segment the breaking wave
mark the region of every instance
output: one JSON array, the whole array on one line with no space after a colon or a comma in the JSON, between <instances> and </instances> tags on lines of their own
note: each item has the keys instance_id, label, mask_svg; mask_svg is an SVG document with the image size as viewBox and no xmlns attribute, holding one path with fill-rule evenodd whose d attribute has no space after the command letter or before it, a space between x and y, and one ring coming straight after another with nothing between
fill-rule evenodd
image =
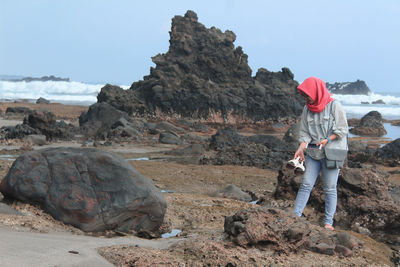
<instances>
[{"instance_id":1,"label":"breaking wave","mask_svg":"<svg viewBox=\"0 0 400 267\"><path fill-rule=\"evenodd\" d=\"M27 82L23 81L19 82L0 81L0 99L5 100L17 100L22 99L31 100L35 100L41 97L51 101L55 101L64 103L73 102L87 104L89 105L97 102L97 95L104 84L89 84L80 82L48 81L44 82L40 81ZM126 89L130 86L121 86L122 88Z\"/></svg>"}]
</instances>

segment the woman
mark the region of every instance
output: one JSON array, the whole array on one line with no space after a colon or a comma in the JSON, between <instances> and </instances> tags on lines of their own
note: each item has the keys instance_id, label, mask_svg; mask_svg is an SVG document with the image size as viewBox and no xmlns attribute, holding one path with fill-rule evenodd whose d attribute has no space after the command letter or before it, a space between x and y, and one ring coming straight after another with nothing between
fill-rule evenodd
<instances>
[{"instance_id":1,"label":"woman","mask_svg":"<svg viewBox=\"0 0 400 267\"><path fill-rule=\"evenodd\" d=\"M347 140L348 128L346 116L340 103L332 98L326 87L325 82L318 78L314 77L308 78L297 88L300 94L305 98L306 102L301 118L300 135L300 144L295 154L294 159L300 157L300 161L305 161L306 169L296 199L294 207L294 213L300 217L306 205L313 187L320 171L322 171L325 200L325 211L324 224L326 229L333 230L333 218L336 210L337 200L337 191L336 187L340 169L336 168L332 169L326 167L324 148L328 143L332 142L347 150ZM306 149L307 144L313 144L317 145L317 149ZM306 150L306 157L303 155ZM319 145L323 148L318 149Z\"/></svg>"}]
</instances>

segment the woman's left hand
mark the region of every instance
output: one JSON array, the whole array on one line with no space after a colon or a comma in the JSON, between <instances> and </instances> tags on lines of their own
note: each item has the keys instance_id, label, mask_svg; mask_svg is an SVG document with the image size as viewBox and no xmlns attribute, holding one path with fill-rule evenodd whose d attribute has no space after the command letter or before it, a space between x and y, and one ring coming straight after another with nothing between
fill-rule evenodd
<instances>
[{"instance_id":1,"label":"woman's left hand","mask_svg":"<svg viewBox=\"0 0 400 267\"><path fill-rule=\"evenodd\" d=\"M325 139L323 140L318 143L317 142L317 146L322 145L322 148L324 148L328 142L328 141L329 140Z\"/></svg>"}]
</instances>

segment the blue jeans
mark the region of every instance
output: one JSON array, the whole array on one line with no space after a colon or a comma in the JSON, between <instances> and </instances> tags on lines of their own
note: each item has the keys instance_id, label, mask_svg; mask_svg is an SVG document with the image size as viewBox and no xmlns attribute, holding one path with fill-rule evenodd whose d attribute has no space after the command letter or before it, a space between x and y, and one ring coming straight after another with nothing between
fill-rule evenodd
<instances>
[{"instance_id":1,"label":"blue jeans","mask_svg":"<svg viewBox=\"0 0 400 267\"><path fill-rule=\"evenodd\" d=\"M337 182L339 174L340 169L327 169L325 163L325 159L317 160L313 159L307 155L305 164L306 168L296 199L294 207L294 213L300 217L307 203L312 189L321 170L322 170L323 182L323 187L325 198L325 213L324 224L328 224L333 225L333 218L336 210L337 202Z\"/></svg>"}]
</instances>

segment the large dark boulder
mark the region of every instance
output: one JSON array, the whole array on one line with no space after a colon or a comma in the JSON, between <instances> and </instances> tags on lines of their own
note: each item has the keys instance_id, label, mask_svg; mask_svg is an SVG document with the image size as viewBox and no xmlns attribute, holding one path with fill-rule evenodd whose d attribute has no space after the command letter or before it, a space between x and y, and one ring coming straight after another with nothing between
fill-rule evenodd
<instances>
[{"instance_id":1,"label":"large dark boulder","mask_svg":"<svg viewBox=\"0 0 400 267\"><path fill-rule=\"evenodd\" d=\"M350 129L350 132L357 135L366 136L381 136L386 134L387 133L384 127L383 122L382 115L377 111L372 111L363 116L358 126L353 127L355 128Z\"/></svg>"},{"instance_id":2,"label":"large dark boulder","mask_svg":"<svg viewBox=\"0 0 400 267\"><path fill-rule=\"evenodd\" d=\"M349 95L347 94L356 95L367 95L371 93L371 91L364 81L360 80L358 80L354 82L340 82L342 83L337 82L333 84L327 83L326 84L327 88L331 93L336 94L342 94Z\"/></svg>"},{"instance_id":3,"label":"large dark boulder","mask_svg":"<svg viewBox=\"0 0 400 267\"><path fill-rule=\"evenodd\" d=\"M304 101L296 90L298 83L293 80L293 75L288 68L284 68L279 72L271 72L265 69L260 69L255 77L251 76L252 72L248 64L248 57L241 48L233 45L237 35L228 30L224 32L214 27L208 28L198 22L196 13L188 11L184 16L175 16L172 20L170 35L170 46L166 53L157 55L151 58L157 67L150 67L150 74L146 76L140 81L133 83L129 90L125 90L116 86L107 85L103 87L98 95L98 102L106 102L132 115L147 115L162 118L177 114L186 118L204 119L215 122L228 122L273 120L279 118L294 118L300 115Z\"/></svg>"},{"instance_id":4,"label":"large dark boulder","mask_svg":"<svg viewBox=\"0 0 400 267\"><path fill-rule=\"evenodd\" d=\"M96 231L115 230L127 232L131 230L138 231L142 230L154 232L158 230L163 220L166 209L166 203L161 193L150 180L142 176L127 162L117 155L92 149L74 148L53 148L43 150L27 152L16 159L7 175L0 184L0 190L5 197L39 205L56 219L75 226L85 231Z\"/></svg>"}]
</instances>

